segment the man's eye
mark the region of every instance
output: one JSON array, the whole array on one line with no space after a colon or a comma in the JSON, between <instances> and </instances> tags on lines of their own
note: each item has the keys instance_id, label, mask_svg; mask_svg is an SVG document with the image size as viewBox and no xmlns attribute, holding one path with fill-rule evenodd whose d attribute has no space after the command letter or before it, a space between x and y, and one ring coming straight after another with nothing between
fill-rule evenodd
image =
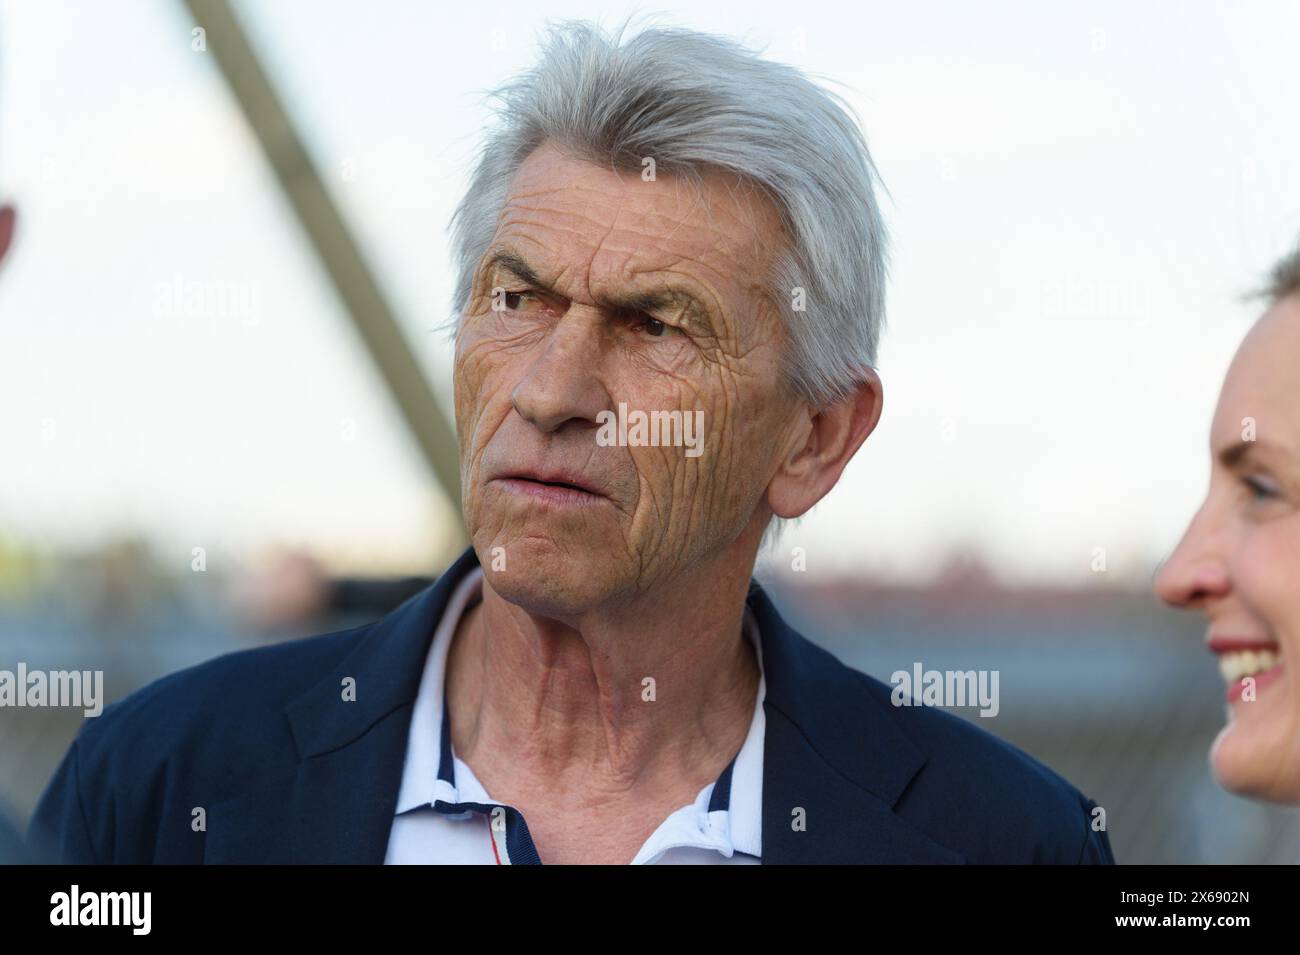
<instances>
[{"instance_id":1,"label":"man's eye","mask_svg":"<svg viewBox=\"0 0 1300 955\"><path fill-rule=\"evenodd\" d=\"M639 315L633 317L633 325L647 334L654 337L662 337L671 326L648 315Z\"/></svg>"},{"instance_id":2,"label":"man's eye","mask_svg":"<svg viewBox=\"0 0 1300 955\"><path fill-rule=\"evenodd\" d=\"M515 310L519 308L527 294L524 292L519 292L505 291L504 296L504 302L507 310Z\"/></svg>"}]
</instances>

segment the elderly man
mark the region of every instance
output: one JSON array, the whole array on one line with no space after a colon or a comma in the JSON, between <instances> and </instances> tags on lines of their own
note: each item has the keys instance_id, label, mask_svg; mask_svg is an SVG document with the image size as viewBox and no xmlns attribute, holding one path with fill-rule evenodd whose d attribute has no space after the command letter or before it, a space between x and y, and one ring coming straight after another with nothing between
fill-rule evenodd
<instances>
[{"instance_id":1,"label":"elderly man","mask_svg":"<svg viewBox=\"0 0 1300 955\"><path fill-rule=\"evenodd\" d=\"M501 115L454 220L458 266L455 397L469 551L435 583L373 626L225 657L157 682L109 709L80 734L44 797L33 826L70 859L105 862L636 863L669 862L1113 862L1095 805L1053 772L963 720L929 707L895 706L887 686L842 664L789 628L750 574L769 525L808 512L834 485L881 415L882 387L872 367L883 316L884 242L867 145L843 107L793 69L762 60L730 42L682 30L650 29L624 42L577 23L554 29L536 68L500 91Z\"/></svg>"}]
</instances>

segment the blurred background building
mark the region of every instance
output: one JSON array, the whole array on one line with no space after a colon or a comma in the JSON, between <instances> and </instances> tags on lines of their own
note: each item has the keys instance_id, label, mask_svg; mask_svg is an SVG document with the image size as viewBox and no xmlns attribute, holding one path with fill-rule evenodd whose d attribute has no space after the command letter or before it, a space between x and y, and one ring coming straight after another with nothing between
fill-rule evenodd
<instances>
[{"instance_id":1,"label":"blurred background building","mask_svg":"<svg viewBox=\"0 0 1300 955\"><path fill-rule=\"evenodd\" d=\"M887 188L886 216L895 238L888 328L880 356L886 399L883 422L829 498L780 540L761 567L789 620L849 663L886 680L898 668L998 669L1002 704L995 719L961 714L1030 751L1102 804L1120 862L1300 861L1300 817L1221 793L1205 758L1223 718L1223 691L1199 621L1161 609L1148 584L1205 492L1208 424L1222 373L1256 309L1238 298L1300 232L1300 139L1288 71L1300 10L1287 2L1226 5L1208 1L1052 9L1026 2L926 6L752 3L738 27L733 5L664 3L653 20L729 34L828 81L858 109ZM456 9L415 2L231 4L315 174L320 196L355 251L374 296L339 278L341 252L304 224L303 190L262 146L245 95L226 82L215 41L190 6L165 0L108 6L0 1L0 193L20 207L20 235L0 278L0 669L103 669L109 699L221 652L372 620L449 562L463 538L428 443L450 398L448 216L463 191L486 109L480 94L531 62L545 17L622 21L632 4L503 2ZM22 823L82 720L79 710L0 708L0 801ZM377 354L374 315L389 317L410 363Z\"/></svg>"}]
</instances>

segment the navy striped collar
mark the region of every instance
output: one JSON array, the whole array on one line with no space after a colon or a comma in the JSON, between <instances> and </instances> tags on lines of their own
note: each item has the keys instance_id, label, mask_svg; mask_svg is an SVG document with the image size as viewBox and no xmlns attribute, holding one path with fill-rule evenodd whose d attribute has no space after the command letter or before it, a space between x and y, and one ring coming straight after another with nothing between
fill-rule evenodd
<instances>
[{"instance_id":1,"label":"navy striped collar","mask_svg":"<svg viewBox=\"0 0 1300 955\"><path fill-rule=\"evenodd\" d=\"M456 624L481 593L482 570L476 566L457 582L442 619L436 626L413 711L404 771L396 808L397 815L417 810L432 810L451 818L470 819L482 813L491 817L498 856L513 864L538 863L538 855L520 811L491 799L468 766L454 755L449 709L444 691L446 659ZM754 718L743 747L713 783L704 812L685 806L698 821L699 848L760 856L761 832L765 680L761 680ZM762 667L762 648L752 615L747 614L746 626ZM733 790L738 783L738 767L744 767L742 798L733 811ZM469 779L457 777L457 763ZM428 744L437 739L437 749Z\"/></svg>"}]
</instances>

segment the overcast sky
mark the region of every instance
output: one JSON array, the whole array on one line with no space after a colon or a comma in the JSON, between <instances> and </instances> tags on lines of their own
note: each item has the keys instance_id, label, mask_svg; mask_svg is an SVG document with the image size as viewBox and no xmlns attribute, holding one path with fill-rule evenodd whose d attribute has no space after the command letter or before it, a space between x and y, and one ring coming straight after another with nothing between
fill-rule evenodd
<instances>
[{"instance_id":1,"label":"overcast sky","mask_svg":"<svg viewBox=\"0 0 1300 955\"><path fill-rule=\"evenodd\" d=\"M609 26L636 9L663 22L730 34L836 84L858 110L887 188L885 211L895 247L881 360L885 416L836 489L783 543L806 548L809 570L849 569L923 580L954 550L977 550L1007 579L1091 584L1093 547L1105 547L1112 577L1144 579L1171 548L1206 488L1206 431L1223 372L1257 308L1238 299L1300 234L1300 124L1296 123L1294 56L1300 9L1295 3L869 4L778 3L602 4L571 2L447 4L279 2L236 6L440 392L449 395L450 345L433 329L447 318L452 283L446 228L487 113L480 94L532 61L545 17L596 17ZM20 207L20 234L0 281L0 532L62 547L138 528L187 565L192 545L233 561L268 541L300 543L352 567L433 570L447 514L399 418L301 237L210 56L191 49L191 24L177 2L0 2L0 192ZM170 291L200 287L202 300Z\"/></svg>"}]
</instances>

